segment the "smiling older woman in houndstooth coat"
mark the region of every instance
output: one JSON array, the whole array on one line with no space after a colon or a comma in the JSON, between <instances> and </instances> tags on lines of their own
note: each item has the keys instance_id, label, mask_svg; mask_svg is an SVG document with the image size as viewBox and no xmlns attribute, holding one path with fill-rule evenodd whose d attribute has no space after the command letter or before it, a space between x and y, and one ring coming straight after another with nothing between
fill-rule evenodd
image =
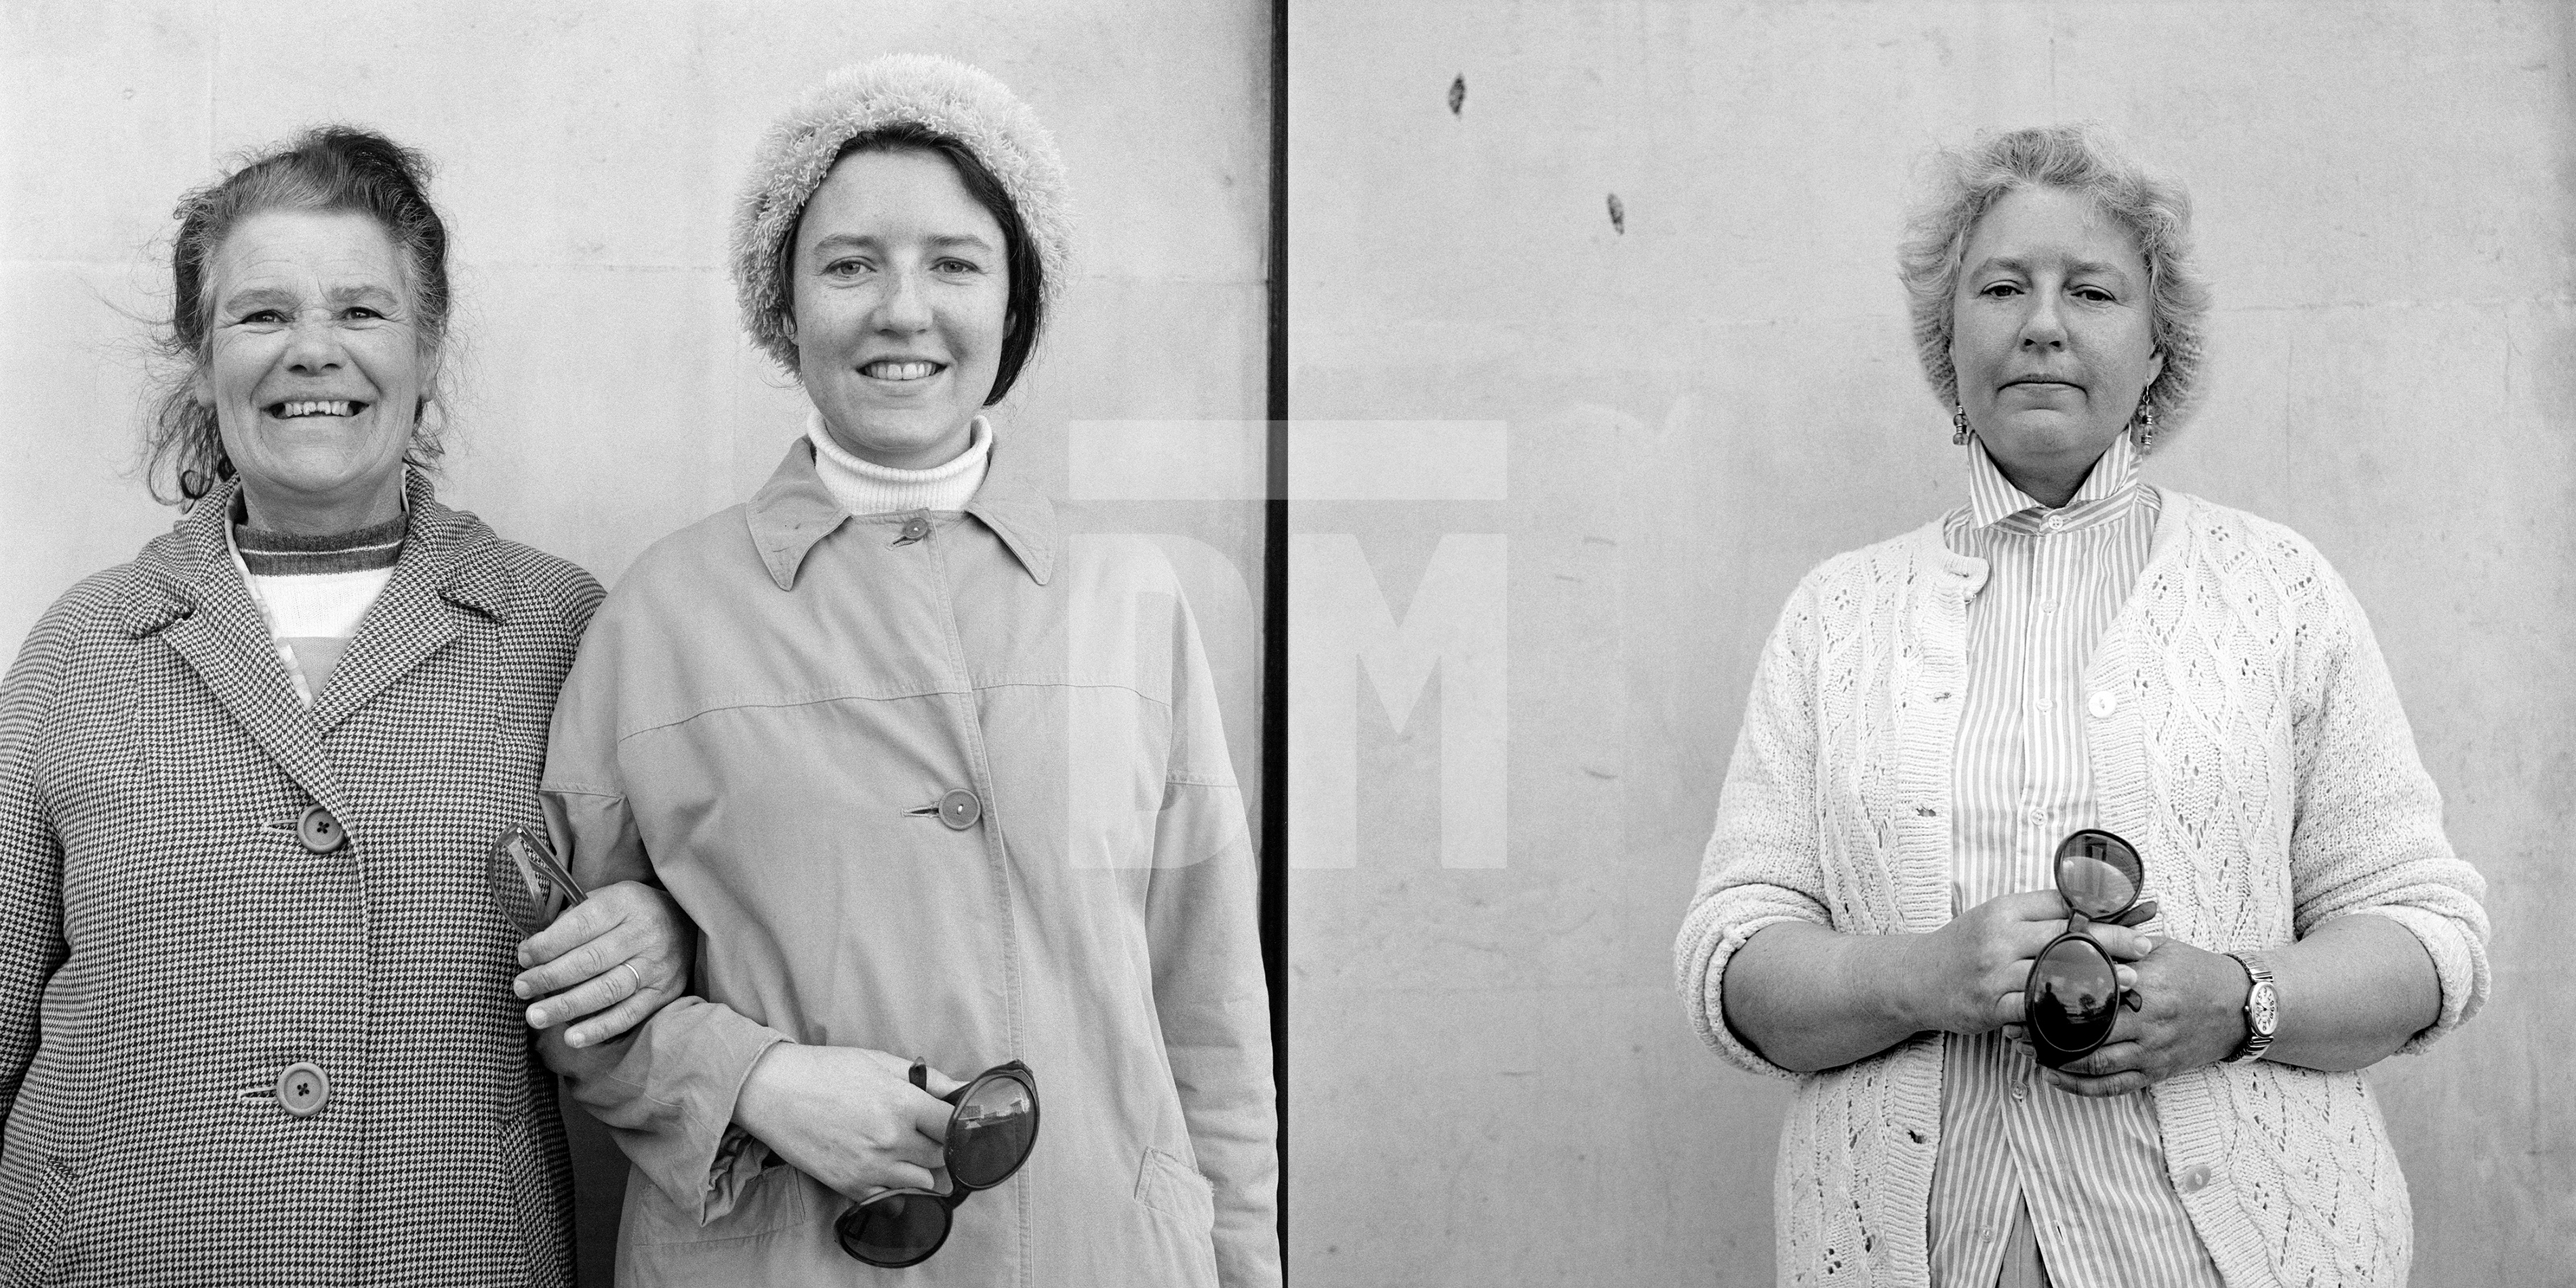
<instances>
[{"instance_id":1,"label":"smiling older woman in houndstooth coat","mask_svg":"<svg viewBox=\"0 0 2576 1288\"><path fill-rule=\"evenodd\" d=\"M569 1173L552 1092L511 993L515 937L484 884L484 849L504 826L536 819L535 790L554 696L601 592L590 576L438 503L418 463L438 450L418 416L429 403L446 312L445 230L419 189L418 159L374 134L327 128L258 160L182 204L172 345L191 373L163 405L152 457L195 505L133 561L85 579L44 614L0 691L0 1283L557 1284L569 1281ZM588 934L602 974L526 1016L547 1024L617 1004L570 1035L597 1042L648 1014L686 978L681 926L658 893L627 885L599 892L564 935ZM555 966L531 992L581 981Z\"/></svg>"}]
</instances>

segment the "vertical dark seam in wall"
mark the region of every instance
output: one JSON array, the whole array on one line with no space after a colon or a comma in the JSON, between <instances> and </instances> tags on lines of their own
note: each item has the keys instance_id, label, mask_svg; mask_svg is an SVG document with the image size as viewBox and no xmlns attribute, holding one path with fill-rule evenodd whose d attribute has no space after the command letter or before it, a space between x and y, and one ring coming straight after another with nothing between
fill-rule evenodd
<instances>
[{"instance_id":1,"label":"vertical dark seam in wall","mask_svg":"<svg viewBox=\"0 0 2576 1288\"><path fill-rule=\"evenodd\" d=\"M1266 486L1263 620L1264 625L1259 896L1259 933L1269 998L1277 1124L1278 1187L1276 1212L1283 1274L1288 1253L1288 987L1287 958L1289 774L1288 719L1288 432L1289 402L1287 245L1288 227L1288 19L1287 0L1272 0L1270 64L1270 218L1268 268Z\"/></svg>"}]
</instances>

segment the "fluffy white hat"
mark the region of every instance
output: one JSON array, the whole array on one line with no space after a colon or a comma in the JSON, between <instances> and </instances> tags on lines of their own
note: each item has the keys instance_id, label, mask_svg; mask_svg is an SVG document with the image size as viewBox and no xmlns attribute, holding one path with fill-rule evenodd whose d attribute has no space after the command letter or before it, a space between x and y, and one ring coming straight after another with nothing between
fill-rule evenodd
<instances>
[{"instance_id":1,"label":"fluffy white hat","mask_svg":"<svg viewBox=\"0 0 2576 1288\"><path fill-rule=\"evenodd\" d=\"M1062 163L1053 139L1028 106L995 78L973 66L935 55L892 54L840 69L808 91L764 134L739 200L731 240L732 267L745 326L756 343L792 374L798 370L798 348L788 333L789 305L780 273L782 244L845 144L863 134L908 123L957 139L982 162L1011 200L1039 257L1046 297L1052 300L1067 279L1071 224Z\"/></svg>"}]
</instances>

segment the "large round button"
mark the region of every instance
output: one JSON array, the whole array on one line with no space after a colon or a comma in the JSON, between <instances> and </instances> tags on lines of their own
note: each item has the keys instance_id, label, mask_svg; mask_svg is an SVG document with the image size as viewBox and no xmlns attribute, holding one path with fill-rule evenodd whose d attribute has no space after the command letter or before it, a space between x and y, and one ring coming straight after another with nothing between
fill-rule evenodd
<instances>
[{"instance_id":1,"label":"large round button","mask_svg":"<svg viewBox=\"0 0 2576 1288\"><path fill-rule=\"evenodd\" d=\"M340 823L323 807L315 805L304 812L297 823L297 837L305 847L316 853L327 853L340 848L346 841L346 834Z\"/></svg>"},{"instance_id":2,"label":"large round button","mask_svg":"<svg viewBox=\"0 0 2576 1288\"><path fill-rule=\"evenodd\" d=\"M2107 690L2093 692L2088 699L2087 710L2095 719L2107 719L2117 711L2118 701L2116 694Z\"/></svg>"},{"instance_id":3,"label":"large round button","mask_svg":"<svg viewBox=\"0 0 2576 1288\"><path fill-rule=\"evenodd\" d=\"M286 1112L297 1117L309 1117L319 1112L327 1105L331 1091L330 1079L319 1066L307 1061L288 1066L280 1075L276 1084L277 1099Z\"/></svg>"},{"instance_id":4,"label":"large round button","mask_svg":"<svg viewBox=\"0 0 2576 1288\"><path fill-rule=\"evenodd\" d=\"M925 518L915 516L910 518L902 525L899 543L919 542L931 533L931 525Z\"/></svg>"},{"instance_id":5,"label":"large round button","mask_svg":"<svg viewBox=\"0 0 2576 1288\"><path fill-rule=\"evenodd\" d=\"M963 830L973 826L981 816L981 802L974 792L964 789L956 789L946 794L941 802L940 817L945 824L955 830Z\"/></svg>"}]
</instances>

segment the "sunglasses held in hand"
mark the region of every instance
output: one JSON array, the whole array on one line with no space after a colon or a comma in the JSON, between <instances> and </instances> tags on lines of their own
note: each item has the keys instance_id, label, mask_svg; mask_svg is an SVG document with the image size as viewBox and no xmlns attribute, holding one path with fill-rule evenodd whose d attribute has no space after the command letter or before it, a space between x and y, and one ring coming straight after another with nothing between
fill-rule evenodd
<instances>
[{"instance_id":1,"label":"sunglasses held in hand","mask_svg":"<svg viewBox=\"0 0 2576 1288\"><path fill-rule=\"evenodd\" d=\"M2115 960L2086 929L2091 922L2107 922L2133 928L2157 915L2157 903L2138 900L2143 888L2143 862L2136 848L2115 833L2086 828L2067 837L2059 846L2054 861L2056 885L2069 910L2069 928L2037 954L2025 987L2026 1031L2037 1062L2055 1069L2097 1050L2110 1036L2121 1004L2137 1009L2137 995L2118 988Z\"/></svg>"},{"instance_id":2,"label":"sunglasses held in hand","mask_svg":"<svg viewBox=\"0 0 2576 1288\"><path fill-rule=\"evenodd\" d=\"M943 1098L955 1106L946 1132L943 1161L953 1187L948 1195L917 1189L889 1190L855 1206L838 1220L836 1230L845 1253L870 1265L894 1269L922 1263L939 1250L951 1230L954 1210L971 1193L999 1185L1018 1170L1031 1152L1039 1125L1039 1105L1032 1072L1016 1059L987 1071ZM926 1089L926 1066L917 1060L910 1069L912 1085Z\"/></svg>"}]
</instances>

